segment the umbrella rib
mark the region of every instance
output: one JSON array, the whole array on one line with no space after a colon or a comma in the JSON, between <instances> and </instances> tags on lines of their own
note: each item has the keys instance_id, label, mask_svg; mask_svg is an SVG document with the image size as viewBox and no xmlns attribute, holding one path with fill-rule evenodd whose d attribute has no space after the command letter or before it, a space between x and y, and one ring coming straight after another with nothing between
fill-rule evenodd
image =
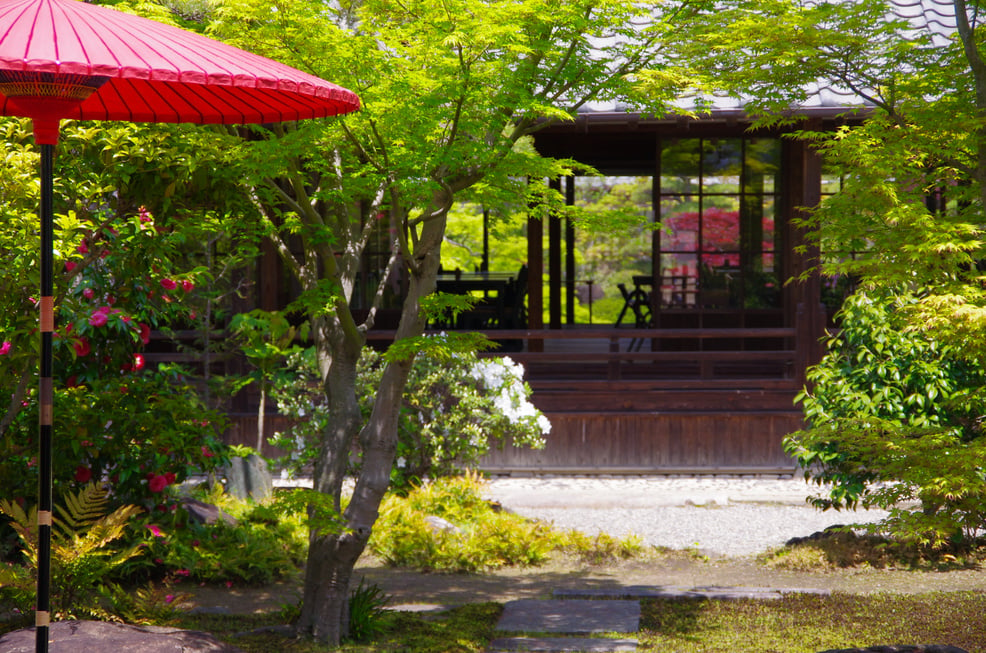
<instances>
[{"instance_id":1,"label":"umbrella rib","mask_svg":"<svg viewBox=\"0 0 986 653\"><path fill-rule=\"evenodd\" d=\"M66 18L66 22L71 26L71 32L75 37L87 64L88 70L88 74L94 74L92 60L90 57L89 49L86 45L86 40L82 38L82 34L76 23L80 21L69 20L69 13L64 6L62 9L63 14ZM88 21L82 21L81 24L89 28L89 32L99 43L103 45L106 52L113 57L117 64L117 68L121 67L119 57L115 54L101 34L96 30L92 29ZM98 22L97 19L92 22Z\"/></svg>"}]
</instances>

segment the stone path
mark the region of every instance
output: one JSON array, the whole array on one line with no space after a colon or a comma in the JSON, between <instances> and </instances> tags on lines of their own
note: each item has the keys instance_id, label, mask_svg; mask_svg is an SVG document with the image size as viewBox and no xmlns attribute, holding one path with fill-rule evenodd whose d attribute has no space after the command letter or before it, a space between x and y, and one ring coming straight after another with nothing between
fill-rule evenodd
<instances>
[{"instance_id":1,"label":"stone path","mask_svg":"<svg viewBox=\"0 0 986 653\"><path fill-rule=\"evenodd\" d=\"M611 590L567 590L554 592L554 599L548 600L525 599L507 602L496 629L504 633L524 633L516 636L505 635L492 640L489 653L502 653L524 651L547 653L585 652L592 653L621 653L635 651L638 645L635 638L614 638L613 635L631 635L639 630L641 598L694 599L779 599L790 593L805 593L828 594L826 590L806 589L776 589L752 587L704 587L688 588L664 586L638 586Z\"/></svg>"}]
</instances>

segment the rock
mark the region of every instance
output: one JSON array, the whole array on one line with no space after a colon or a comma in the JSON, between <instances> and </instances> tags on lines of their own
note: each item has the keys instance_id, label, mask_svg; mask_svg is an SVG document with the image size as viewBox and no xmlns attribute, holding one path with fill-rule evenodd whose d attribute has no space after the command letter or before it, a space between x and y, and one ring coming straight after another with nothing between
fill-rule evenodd
<instances>
[{"instance_id":1,"label":"rock","mask_svg":"<svg viewBox=\"0 0 986 653\"><path fill-rule=\"evenodd\" d=\"M818 531L803 537L793 537L786 541L785 546L795 546L801 544L813 542L818 542L825 539L836 538L842 538L851 541L855 540L858 536L850 530L847 530L847 526L840 524L828 526L822 531Z\"/></svg>"},{"instance_id":2,"label":"rock","mask_svg":"<svg viewBox=\"0 0 986 653\"><path fill-rule=\"evenodd\" d=\"M268 498L273 493L273 480L265 460L256 454L251 454L244 457L235 457L230 460L230 464L225 468L226 482L226 491L231 495L241 500L252 499L257 502Z\"/></svg>"},{"instance_id":3,"label":"rock","mask_svg":"<svg viewBox=\"0 0 986 653\"><path fill-rule=\"evenodd\" d=\"M140 626L92 621L62 621L53 623L49 627L49 643L51 650L75 653L104 653L108 651L125 651L129 653L173 653L178 650L187 653L242 653L241 649L221 641L207 633L167 627ZM35 651L36 639L35 628L31 627L11 632L0 637L0 650L4 653L31 653Z\"/></svg>"},{"instance_id":4,"label":"rock","mask_svg":"<svg viewBox=\"0 0 986 653\"><path fill-rule=\"evenodd\" d=\"M201 524L212 524L221 520L234 527L238 523L236 519L218 507L192 498L187 497L181 499L180 502L187 512L192 520Z\"/></svg>"},{"instance_id":5,"label":"rock","mask_svg":"<svg viewBox=\"0 0 986 653\"><path fill-rule=\"evenodd\" d=\"M433 515L427 515L425 520L432 532L437 533L445 532L457 534L462 532L459 528L450 522L440 517Z\"/></svg>"},{"instance_id":6,"label":"rock","mask_svg":"<svg viewBox=\"0 0 986 653\"><path fill-rule=\"evenodd\" d=\"M931 645L929 646L876 646L865 648L858 648L831 650L824 651L820 653L968 653L967 651L953 646L947 646Z\"/></svg>"}]
</instances>

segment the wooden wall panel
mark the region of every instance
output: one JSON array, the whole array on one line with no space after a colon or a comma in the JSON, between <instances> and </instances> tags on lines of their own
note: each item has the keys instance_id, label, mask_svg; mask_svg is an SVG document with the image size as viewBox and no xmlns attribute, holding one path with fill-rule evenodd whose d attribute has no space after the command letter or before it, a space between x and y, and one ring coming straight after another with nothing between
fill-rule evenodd
<instances>
[{"instance_id":1,"label":"wooden wall panel","mask_svg":"<svg viewBox=\"0 0 986 653\"><path fill-rule=\"evenodd\" d=\"M751 413L716 414L674 413L631 414L627 413L593 414L549 414L552 424L546 447L538 452L510 447L490 453L480 466L486 471L496 473L520 472L573 473L692 473L792 472L795 467L794 461L784 454L780 444L783 436L803 426L799 413Z\"/></svg>"}]
</instances>

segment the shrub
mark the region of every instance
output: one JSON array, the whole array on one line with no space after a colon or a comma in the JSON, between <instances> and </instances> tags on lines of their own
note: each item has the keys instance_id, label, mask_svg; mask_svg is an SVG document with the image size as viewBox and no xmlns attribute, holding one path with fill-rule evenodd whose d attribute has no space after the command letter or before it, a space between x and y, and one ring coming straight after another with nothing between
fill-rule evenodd
<instances>
[{"instance_id":1,"label":"shrub","mask_svg":"<svg viewBox=\"0 0 986 653\"><path fill-rule=\"evenodd\" d=\"M531 390L523 380L524 368L508 358L479 359L474 353L439 354L442 349L440 336L427 339L433 347L417 356L406 388L399 421L396 465L391 476L391 487L405 492L422 479L453 475L474 464L489 450L491 442L516 446L542 447L550 426L548 419L529 402ZM289 451L296 468L308 464L314 456L314 443L330 419L315 367L313 351L289 357L289 364L298 373L281 377L290 382L274 390L280 410L299 422L296 427L279 435L274 444ZM357 384L360 403L365 415L369 414L385 364L382 354L367 349L359 363ZM358 451L353 464L359 465Z\"/></svg>"},{"instance_id":2,"label":"shrub","mask_svg":"<svg viewBox=\"0 0 986 653\"><path fill-rule=\"evenodd\" d=\"M903 540L937 548L971 539L986 522L986 474L982 462L986 457L986 439L982 438L982 422L986 409L986 370L962 357L963 353L923 332L907 328L906 314L918 301L911 293L877 290L858 292L848 299L839 315L841 331L828 340L828 355L808 372L811 388L799 395L810 428L787 436L784 447L806 470L806 478L831 486L828 496L813 501L818 507L835 509L877 506L892 512L879 529Z\"/></svg>"},{"instance_id":3,"label":"shrub","mask_svg":"<svg viewBox=\"0 0 986 653\"><path fill-rule=\"evenodd\" d=\"M113 571L138 554L138 546L115 549L109 545L122 537L129 521L142 511L137 506L125 505L107 514L109 499L105 488L93 483L78 492L65 497L65 506L58 505L52 519L50 600L53 614L58 618L102 617L104 613L96 590L105 583ZM28 566L10 564L0 567L0 599L24 613L33 611L36 582L30 568L38 565L37 509L26 511L18 504L3 499L0 503L0 512L9 518L21 541Z\"/></svg>"},{"instance_id":4,"label":"shrub","mask_svg":"<svg viewBox=\"0 0 986 653\"><path fill-rule=\"evenodd\" d=\"M207 502L218 505L236 521L230 524L220 519L212 524L200 524L190 519L187 513L176 500L169 504L173 509L154 512L132 537L145 553L140 559L131 562L126 569L129 579L164 577L211 583L263 584L296 573L303 561L307 544L304 513L285 514L267 505L239 501L214 492L203 497Z\"/></svg>"},{"instance_id":5,"label":"shrub","mask_svg":"<svg viewBox=\"0 0 986 653\"><path fill-rule=\"evenodd\" d=\"M66 436L53 439L53 477L55 494L64 494L82 488L91 480L101 480L107 484L115 504L135 503L151 509L163 504L164 488L180 483L192 474L211 471L226 461L225 449L216 432L224 425L223 415L205 408L190 381L176 369L164 368L157 371L147 371L121 378L96 379L89 385L64 389L55 395L55 409L58 431ZM10 436L0 441L0 481L7 497L31 497L37 489L37 404L18 415Z\"/></svg>"},{"instance_id":6,"label":"shrub","mask_svg":"<svg viewBox=\"0 0 986 653\"><path fill-rule=\"evenodd\" d=\"M631 557L641 551L638 538L617 539L604 534L594 537L575 532L557 532L550 525L499 510L482 498L483 481L475 474L461 477L439 479L411 490L406 497L390 494L384 501L379 519L369 543L370 550L391 565L452 572L475 571L511 566L532 566L544 563L554 551L574 552L589 562ZM429 516L445 518L454 528L443 529L428 521Z\"/></svg>"}]
</instances>

